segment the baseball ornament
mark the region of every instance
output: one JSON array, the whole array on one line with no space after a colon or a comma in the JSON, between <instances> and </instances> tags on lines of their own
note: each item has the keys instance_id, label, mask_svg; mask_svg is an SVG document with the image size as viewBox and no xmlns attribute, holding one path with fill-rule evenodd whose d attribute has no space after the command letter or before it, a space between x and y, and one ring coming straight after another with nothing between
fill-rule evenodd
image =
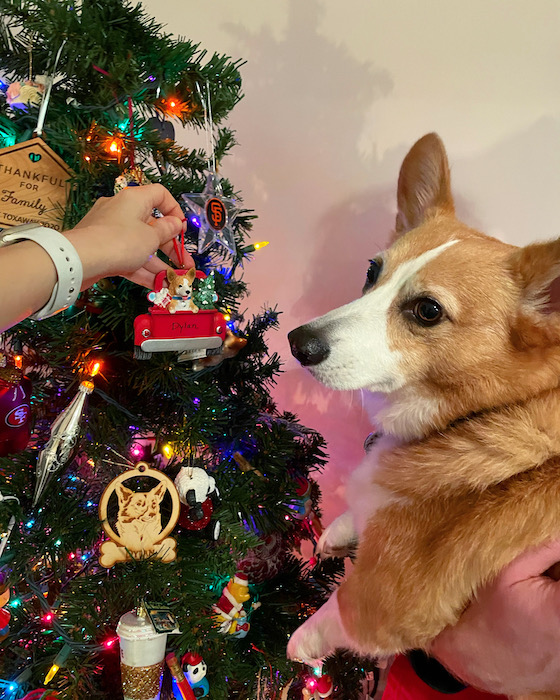
<instances>
[{"instance_id":1,"label":"baseball ornament","mask_svg":"<svg viewBox=\"0 0 560 700\"><path fill-rule=\"evenodd\" d=\"M245 557L237 563L237 568L248 576L252 583L259 584L272 579L280 573L286 557L287 549L281 534L275 532L263 538L262 542L254 548L248 551Z\"/></svg>"},{"instance_id":2,"label":"baseball ornament","mask_svg":"<svg viewBox=\"0 0 560 700\"><path fill-rule=\"evenodd\" d=\"M22 375L21 370L14 367L2 367L0 371L0 458L13 453L22 451L27 447L31 432L31 418L30 399L32 391L32 385L30 380Z\"/></svg>"}]
</instances>

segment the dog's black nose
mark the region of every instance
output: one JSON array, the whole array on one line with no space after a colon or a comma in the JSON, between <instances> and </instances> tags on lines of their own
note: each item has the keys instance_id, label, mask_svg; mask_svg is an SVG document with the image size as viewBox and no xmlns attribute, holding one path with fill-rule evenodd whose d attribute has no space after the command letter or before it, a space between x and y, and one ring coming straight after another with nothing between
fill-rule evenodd
<instances>
[{"instance_id":1,"label":"dog's black nose","mask_svg":"<svg viewBox=\"0 0 560 700\"><path fill-rule=\"evenodd\" d=\"M291 351L295 358L303 365L316 365L325 360L328 356L330 352L330 348L324 339L319 335L308 329L309 328L304 325L295 329L288 334L288 339L290 343Z\"/></svg>"}]
</instances>

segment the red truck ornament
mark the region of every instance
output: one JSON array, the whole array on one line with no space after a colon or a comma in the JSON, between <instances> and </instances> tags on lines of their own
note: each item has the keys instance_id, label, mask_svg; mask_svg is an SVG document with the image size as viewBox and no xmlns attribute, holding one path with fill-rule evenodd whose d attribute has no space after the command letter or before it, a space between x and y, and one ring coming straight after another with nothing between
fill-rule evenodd
<instances>
[{"instance_id":1,"label":"red truck ornament","mask_svg":"<svg viewBox=\"0 0 560 700\"><path fill-rule=\"evenodd\" d=\"M222 313L214 309L183 310L187 308L198 308L192 302L192 291L185 288L189 286L186 281L180 289L181 295L174 294L175 290L166 285L168 274L165 270L156 274L154 290L148 293L148 300L155 304L149 308L148 313L137 316L134 321L134 340L135 344L134 355L135 359L149 359L154 352L174 351L179 353L179 361L193 360L219 353L226 335L226 320ZM189 271L177 270L172 273L174 279L189 276ZM196 271L196 279L205 279L206 275L200 271Z\"/></svg>"}]
</instances>

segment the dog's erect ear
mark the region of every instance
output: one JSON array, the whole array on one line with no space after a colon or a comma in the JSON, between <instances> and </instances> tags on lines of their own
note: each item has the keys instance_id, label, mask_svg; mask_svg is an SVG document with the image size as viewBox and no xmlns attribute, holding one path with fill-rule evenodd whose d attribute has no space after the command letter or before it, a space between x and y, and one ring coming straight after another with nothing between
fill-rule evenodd
<instances>
[{"instance_id":1,"label":"dog's erect ear","mask_svg":"<svg viewBox=\"0 0 560 700\"><path fill-rule=\"evenodd\" d=\"M192 284L196 276L196 270L193 266L193 268L189 269L186 276L189 283Z\"/></svg>"},{"instance_id":2,"label":"dog's erect ear","mask_svg":"<svg viewBox=\"0 0 560 700\"><path fill-rule=\"evenodd\" d=\"M171 268L170 267L167 271L167 280L169 284L173 283L177 276L176 272Z\"/></svg>"},{"instance_id":3,"label":"dog's erect ear","mask_svg":"<svg viewBox=\"0 0 560 700\"><path fill-rule=\"evenodd\" d=\"M558 309L558 299L550 285L560 276L560 238L552 241L531 244L525 247L516 249L508 261L511 273L520 290L523 303L512 323L512 342L519 349L556 346L560 345L560 314L549 312Z\"/></svg>"},{"instance_id":4,"label":"dog's erect ear","mask_svg":"<svg viewBox=\"0 0 560 700\"><path fill-rule=\"evenodd\" d=\"M133 493L133 491L120 484L116 490L119 504L121 506L128 500L129 500Z\"/></svg>"},{"instance_id":5,"label":"dog's erect ear","mask_svg":"<svg viewBox=\"0 0 560 700\"><path fill-rule=\"evenodd\" d=\"M157 498L158 502L161 502L166 491L167 490L165 484L162 482L157 486L153 489L151 493Z\"/></svg>"},{"instance_id":6,"label":"dog's erect ear","mask_svg":"<svg viewBox=\"0 0 560 700\"><path fill-rule=\"evenodd\" d=\"M434 133L429 133L416 142L403 161L399 175L397 196L398 210L396 221L396 233L399 235L420 225L438 210L443 210L451 214L455 211L451 192L449 168L446 152L443 143L438 135Z\"/></svg>"},{"instance_id":7,"label":"dog's erect ear","mask_svg":"<svg viewBox=\"0 0 560 700\"><path fill-rule=\"evenodd\" d=\"M550 241L534 243L522 248L516 249L509 259L509 264L515 281L521 287L524 297L529 301L541 301L551 283L560 275L560 239Z\"/></svg>"}]
</instances>

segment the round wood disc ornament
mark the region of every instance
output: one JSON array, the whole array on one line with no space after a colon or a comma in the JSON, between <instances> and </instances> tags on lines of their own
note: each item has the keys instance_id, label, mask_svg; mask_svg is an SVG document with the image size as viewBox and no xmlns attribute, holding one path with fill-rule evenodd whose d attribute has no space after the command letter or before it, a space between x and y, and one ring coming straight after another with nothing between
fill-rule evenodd
<instances>
[{"instance_id":1,"label":"round wood disc ornament","mask_svg":"<svg viewBox=\"0 0 560 700\"><path fill-rule=\"evenodd\" d=\"M99 561L100 565L108 569L116 563L134 559L156 558L164 562L170 562L176 559L176 540L168 536L176 525L180 512L180 502L177 490L172 480L159 470L153 469L145 462L138 462L134 468L123 473L110 482L103 493L99 503L99 515L103 528L110 540L101 544ZM158 483L148 491L139 491L125 486L126 482L143 481L149 478ZM162 517L160 506L167 493L171 502L171 513L166 524L162 524ZM116 518L109 515L111 508L111 499L118 507Z\"/></svg>"}]
</instances>

